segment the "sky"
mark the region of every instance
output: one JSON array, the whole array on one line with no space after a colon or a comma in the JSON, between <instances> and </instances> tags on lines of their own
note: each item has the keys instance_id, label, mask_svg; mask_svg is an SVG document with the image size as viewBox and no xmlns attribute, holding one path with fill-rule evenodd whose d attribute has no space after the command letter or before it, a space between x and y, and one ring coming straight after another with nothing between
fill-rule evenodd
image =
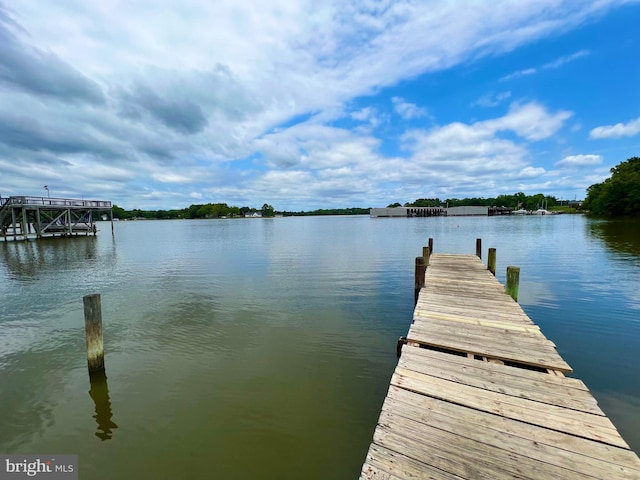
<instances>
[{"instance_id":1,"label":"sky","mask_svg":"<svg viewBox=\"0 0 640 480\"><path fill-rule=\"evenodd\" d=\"M55 197L109 200L126 209L170 209L208 202L259 208L266 202L282 212L323 208L378 207L425 198L493 197L517 192L550 194L560 199L583 199L587 187L608 177L612 167L640 152L640 1L608 0L493 0L489 1L379 0L214 0L55 0L0 0L0 196L31 195Z\"/></svg>"}]
</instances>

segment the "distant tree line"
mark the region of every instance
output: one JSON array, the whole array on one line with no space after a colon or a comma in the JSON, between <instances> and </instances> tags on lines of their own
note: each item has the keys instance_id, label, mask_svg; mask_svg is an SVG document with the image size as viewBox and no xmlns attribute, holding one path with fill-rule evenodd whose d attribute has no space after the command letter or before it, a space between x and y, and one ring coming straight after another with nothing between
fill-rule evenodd
<instances>
[{"instance_id":1,"label":"distant tree line","mask_svg":"<svg viewBox=\"0 0 640 480\"><path fill-rule=\"evenodd\" d=\"M618 216L640 216L640 157L632 157L611 169L611 177L602 182L590 186L587 190L587 196L582 207L590 213L599 215Z\"/></svg>"},{"instance_id":2,"label":"distant tree line","mask_svg":"<svg viewBox=\"0 0 640 480\"><path fill-rule=\"evenodd\" d=\"M113 216L122 220L126 220L139 218L144 219L193 219L216 218L238 218L243 217L247 214L251 214L258 212L264 217L271 217L275 216L275 209L270 205L265 203L261 209L246 207L229 206L227 203L209 203L205 204L192 204L188 208L171 210L144 210L138 209L126 210L116 205L112 207Z\"/></svg>"},{"instance_id":3,"label":"distant tree line","mask_svg":"<svg viewBox=\"0 0 640 480\"><path fill-rule=\"evenodd\" d=\"M521 191L511 195L500 195L496 197L482 198L484 197L473 197L460 199L456 198L448 198L444 200L437 198L424 198L418 199L413 202L408 202L403 205L396 203L390 204L388 208L404 206L405 207L447 207L470 206L485 206L508 207L518 209L534 210L543 207L550 209L557 206L567 205L567 201L559 200L554 196L546 195L540 193L533 195L527 195Z\"/></svg>"},{"instance_id":4,"label":"distant tree line","mask_svg":"<svg viewBox=\"0 0 640 480\"><path fill-rule=\"evenodd\" d=\"M353 208L329 209L320 209L309 211L303 211L295 212L285 211L281 213L285 216L311 216L334 215L368 215L371 209L367 208L363 208L351 207Z\"/></svg>"},{"instance_id":5,"label":"distant tree line","mask_svg":"<svg viewBox=\"0 0 640 480\"><path fill-rule=\"evenodd\" d=\"M265 203L260 209L245 207L230 206L225 203L207 204L195 204L183 209L167 210L144 210L138 209L126 210L116 205L112 207L113 216L122 220L139 219L193 219L216 218L241 218L248 214L260 213L261 217L273 217L277 214L285 216L309 216L332 215L368 215L370 208L319 209L310 211L276 211L273 206Z\"/></svg>"}]
</instances>

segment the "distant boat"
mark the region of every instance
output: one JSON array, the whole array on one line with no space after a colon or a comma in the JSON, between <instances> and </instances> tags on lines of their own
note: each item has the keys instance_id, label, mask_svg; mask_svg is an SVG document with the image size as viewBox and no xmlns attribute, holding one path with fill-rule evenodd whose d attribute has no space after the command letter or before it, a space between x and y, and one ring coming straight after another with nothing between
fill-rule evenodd
<instances>
[{"instance_id":1,"label":"distant boat","mask_svg":"<svg viewBox=\"0 0 640 480\"><path fill-rule=\"evenodd\" d=\"M540 208L531 213L534 215L552 215L552 212L549 211L543 208Z\"/></svg>"},{"instance_id":2,"label":"distant boat","mask_svg":"<svg viewBox=\"0 0 640 480\"><path fill-rule=\"evenodd\" d=\"M552 215L553 213L545 209L545 203L543 200L541 208L539 208L531 213L534 215Z\"/></svg>"},{"instance_id":3,"label":"distant boat","mask_svg":"<svg viewBox=\"0 0 640 480\"><path fill-rule=\"evenodd\" d=\"M528 213L529 212L525 209L521 209L523 208L516 210L511 213L514 215L527 215Z\"/></svg>"}]
</instances>

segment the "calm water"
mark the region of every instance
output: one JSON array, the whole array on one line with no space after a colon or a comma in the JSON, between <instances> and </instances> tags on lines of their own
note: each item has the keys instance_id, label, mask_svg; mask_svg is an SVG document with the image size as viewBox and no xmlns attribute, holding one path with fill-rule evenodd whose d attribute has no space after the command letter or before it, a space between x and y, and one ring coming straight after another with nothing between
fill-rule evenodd
<instances>
[{"instance_id":1,"label":"calm water","mask_svg":"<svg viewBox=\"0 0 640 480\"><path fill-rule=\"evenodd\" d=\"M396 360L396 339L407 332L413 308L413 263L429 236L434 238L436 252L475 253L475 238L482 237L484 249L497 247L498 277L503 284L506 265L521 266L520 303L589 387L633 449L640 449L640 222L604 222L569 215L552 217L371 219L367 217L321 217L242 220L116 222L114 238L105 222L98 237L0 244L0 453L78 453L81 478L102 479L178 478L271 479L357 479ZM102 294L108 384L88 382L84 341L82 296L96 291Z\"/></svg>"}]
</instances>

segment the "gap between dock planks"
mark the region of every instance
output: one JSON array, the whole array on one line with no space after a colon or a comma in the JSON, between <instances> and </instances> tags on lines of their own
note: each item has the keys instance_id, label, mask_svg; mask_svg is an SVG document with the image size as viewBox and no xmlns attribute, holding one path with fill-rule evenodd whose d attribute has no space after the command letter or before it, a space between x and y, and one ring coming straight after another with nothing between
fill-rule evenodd
<instances>
[{"instance_id":1,"label":"gap between dock planks","mask_svg":"<svg viewBox=\"0 0 640 480\"><path fill-rule=\"evenodd\" d=\"M548 340L475 255L434 254L430 258L423 288L420 292L411 328L389 388L360 479L499 479L513 478L550 479L563 478L640 479L640 459L628 446L581 380L563 376L560 372L571 372L571 367L561 358L552 342Z\"/></svg>"}]
</instances>

